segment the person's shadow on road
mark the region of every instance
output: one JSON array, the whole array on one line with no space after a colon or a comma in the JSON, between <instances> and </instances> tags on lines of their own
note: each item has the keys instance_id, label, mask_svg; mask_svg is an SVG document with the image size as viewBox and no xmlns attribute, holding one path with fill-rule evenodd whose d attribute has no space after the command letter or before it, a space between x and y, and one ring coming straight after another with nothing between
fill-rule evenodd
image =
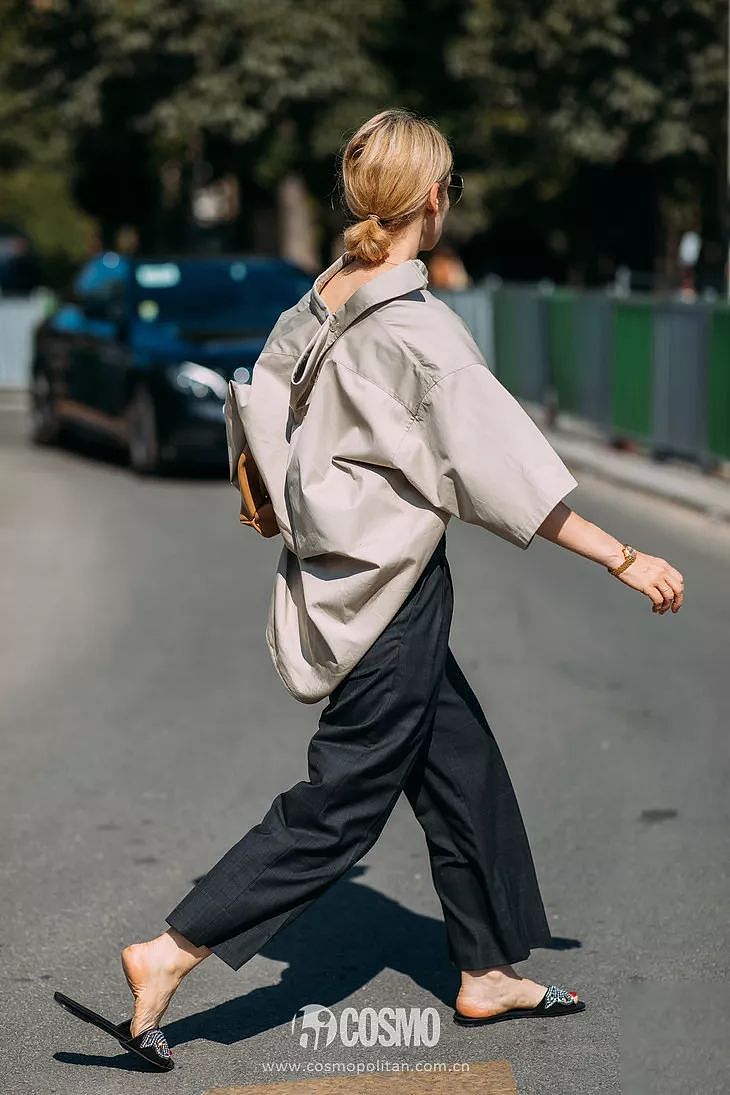
<instances>
[{"instance_id":1,"label":"person's shadow on road","mask_svg":"<svg viewBox=\"0 0 730 1095\"><path fill-rule=\"evenodd\" d=\"M299 916L267 942L258 953L263 956L288 963L277 984L259 988L200 1013L173 1022L164 1028L172 1043L178 1044L199 1038L228 1045L291 1021L298 1009L309 1003L331 1006L350 996L387 967L403 974L451 1009L459 986L459 973L449 960L445 929L442 920L418 914L360 881L367 868L358 864ZM552 937L553 949L565 949L581 945L578 940ZM370 1000L372 1007L392 1005L392 999ZM413 1006L421 1003L420 996L414 993Z\"/></svg>"},{"instance_id":2,"label":"person's shadow on road","mask_svg":"<svg viewBox=\"0 0 730 1095\"><path fill-rule=\"evenodd\" d=\"M389 968L408 976L420 987L451 1009L458 991L459 973L449 961L443 921L416 913L359 881L367 868L357 865L292 922L261 947L259 954L288 964L277 984L259 988L208 1009L164 1025L165 1033L172 1046L198 1039L230 1045L291 1021L296 1012L306 1004L333 1006L373 980L384 969ZM62 1062L138 1069L131 1055L103 1057L71 1053L56 1053L54 1057ZM578 940L553 937L551 948L562 949L581 945ZM392 1003L385 998L379 1006ZM414 995L413 1006L421 1001Z\"/></svg>"},{"instance_id":3,"label":"person's shadow on road","mask_svg":"<svg viewBox=\"0 0 730 1095\"><path fill-rule=\"evenodd\" d=\"M351 995L387 967L409 976L416 984L444 1002L453 1002L458 986L458 974L448 960L443 922L414 912L358 880L367 868L357 865L258 951L262 956L288 963L278 983L257 989L192 1016L170 1023L164 1028L172 1044L200 1038L228 1045L290 1021L298 1009L309 1003L331 1006Z\"/></svg>"}]
</instances>

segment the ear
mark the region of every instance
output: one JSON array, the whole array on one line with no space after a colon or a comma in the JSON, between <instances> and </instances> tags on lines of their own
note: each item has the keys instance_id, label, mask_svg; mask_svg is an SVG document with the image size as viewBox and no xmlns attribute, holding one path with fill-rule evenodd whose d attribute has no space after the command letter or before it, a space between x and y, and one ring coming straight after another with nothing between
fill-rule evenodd
<instances>
[{"instance_id":1,"label":"ear","mask_svg":"<svg viewBox=\"0 0 730 1095\"><path fill-rule=\"evenodd\" d=\"M426 203L426 208L427 212L434 213L438 212L441 204L440 195L440 184L438 181L433 183L429 191Z\"/></svg>"}]
</instances>

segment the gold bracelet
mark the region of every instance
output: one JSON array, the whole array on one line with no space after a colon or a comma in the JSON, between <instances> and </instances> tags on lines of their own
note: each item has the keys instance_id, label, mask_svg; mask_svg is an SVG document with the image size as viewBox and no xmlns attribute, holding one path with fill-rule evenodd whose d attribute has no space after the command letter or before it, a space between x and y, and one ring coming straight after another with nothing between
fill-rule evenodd
<instances>
[{"instance_id":1,"label":"gold bracelet","mask_svg":"<svg viewBox=\"0 0 730 1095\"><path fill-rule=\"evenodd\" d=\"M623 563L616 567L608 567L609 572L616 576L622 573L637 557L637 552L635 548L627 544L622 544L622 549L624 557Z\"/></svg>"}]
</instances>

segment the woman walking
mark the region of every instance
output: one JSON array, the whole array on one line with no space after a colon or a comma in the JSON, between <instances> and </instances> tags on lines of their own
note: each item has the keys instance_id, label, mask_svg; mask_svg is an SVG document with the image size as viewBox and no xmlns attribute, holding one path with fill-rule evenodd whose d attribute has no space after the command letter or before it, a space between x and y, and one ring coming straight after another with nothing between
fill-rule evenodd
<instances>
[{"instance_id":1,"label":"woman walking","mask_svg":"<svg viewBox=\"0 0 730 1095\"><path fill-rule=\"evenodd\" d=\"M447 140L433 124L408 112L390 109L369 120L352 136L342 159L342 183L354 222L345 233L346 252L317 278L310 292L279 318L254 369L251 386L232 386L226 409L232 480L243 444L249 447L268 493L283 541L266 635L276 670L293 696L306 704L329 698L308 751L308 778L276 797L265 817L222 857L167 917L168 929L153 939L124 948L121 964L135 999L132 1020L116 1026L57 993L61 1005L103 1028L159 1068L173 1067L159 1023L183 978L212 953L237 970L372 848L403 791L425 832L434 884L443 908L450 957L462 975L453 1018L473 1025L526 1016L568 1015L586 1007L575 992L522 977L512 966L552 940L525 829L505 763L476 697L448 647L453 592L445 550L445 529L452 516L482 527L524 550L539 535L608 569L625 584L649 597L654 612L678 611L683 601L683 576L666 561L637 551L573 512L562 500L578 483L526 413L492 374L462 320L427 291L426 269L417 256L437 245L451 203L463 189Z\"/></svg>"}]
</instances>

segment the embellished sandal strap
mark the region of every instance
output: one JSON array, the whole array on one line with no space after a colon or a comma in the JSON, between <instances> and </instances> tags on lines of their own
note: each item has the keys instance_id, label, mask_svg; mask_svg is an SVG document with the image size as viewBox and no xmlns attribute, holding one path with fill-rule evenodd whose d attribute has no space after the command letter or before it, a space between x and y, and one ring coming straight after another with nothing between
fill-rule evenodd
<instances>
[{"instance_id":1,"label":"embellished sandal strap","mask_svg":"<svg viewBox=\"0 0 730 1095\"><path fill-rule=\"evenodd\" d=\"M139 1049L146 1050L151 1050L159 1057L163 1059L168 1059L172 1057L172 1052L163 1031L159 1028L151 1028L130 1040L132 1045Z\"/></svg>"},{"instance_id":2,"label":"embellished sandal strap","mask_svg":"<svg viewBox=\"0 0 730 1095\"><path fill-rule=\"evenodd\" d=\"M538 1006L543 1010L547 1011L553 1006L557 1004L568 1006L572 1005L576 1003L575 994L557 985L550 985L543 999Z\"/></svg>"}]
</instances>

